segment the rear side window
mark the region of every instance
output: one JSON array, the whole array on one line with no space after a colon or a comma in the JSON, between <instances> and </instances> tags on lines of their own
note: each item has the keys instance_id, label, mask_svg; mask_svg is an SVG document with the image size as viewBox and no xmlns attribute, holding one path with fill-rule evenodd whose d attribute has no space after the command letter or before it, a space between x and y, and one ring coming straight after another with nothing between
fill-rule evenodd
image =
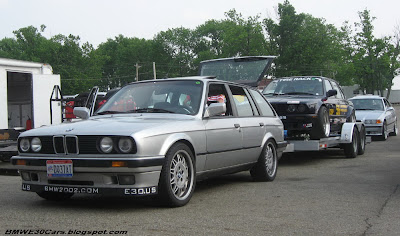
<instances>
[{"instance_id":1,"label":"rear side window","mask_svg":"<svg viewBox=\"0 0 400 236\"><path fill-rule=\"evenodd\" d=\"M242 87L234 86L231 85L230 87L233 97L234 102L233 103L236 107L237 112L239 117L253 116L254 115L253 110L251 106L250 101Z\"/></svg>"},{"instance_id":2,"label":"rear side window","mask_svg":"<svg viewBox=\"0 0 400 236\"><path fill-rule=\"evenodd\" d=\"M249 90L251 94L254 98L260 110L261 110L262 116L275 116L275 115L272 109L268 103L262 95L256 91L249 89Z\"/></svg>"}]
</instances>

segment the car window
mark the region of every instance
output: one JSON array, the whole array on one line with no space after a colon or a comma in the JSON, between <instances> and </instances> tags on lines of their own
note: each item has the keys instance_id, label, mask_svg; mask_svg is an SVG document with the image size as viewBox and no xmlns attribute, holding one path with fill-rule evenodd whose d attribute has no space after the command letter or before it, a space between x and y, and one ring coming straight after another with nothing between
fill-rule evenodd
<instances>
[{"instance_id":1,"label":"car window","mask_svg":"<svg viewBox=\"0 0 400 236\"><path fill-rule=\"evenodd\" d=\"M286 78L278 79L273 81L263 90L263 94L267 95L304 95L323 95L323 88L322 79L317 77L295 77L291 78Z\"/></svg>"},{"instance_id":2,"label":"car window","mask_svg":"<svg viewBox=\"0 0 400 236\"><path fill-rule=\"evenodd\" d=\"M337 90L337 95L335 97L340 99L344 99L344 95L343 95L341 90L337 83L333 81L330 83L332 83L333 89Z\"/></svg>"},{"instance_id":3,"label":"car window","mask_svg":"<svg viewBox=\"0 0 400 236\"><path fill-rule=\"evenodd\" d=\"M384 102L386 106L386 108L391 107L391 106L390 102L386 99L384 99Z\"/></svg>"},{"instance_id":4,"label":"car window","mask_svg":"<svg viewBox=\"0 0 400 236\"><path fill-rule=\"evenodd\" d=\"M325 93L328 92L328 91L333 89L333 88L329 80L324 80L325 88L326 89Z\"/></svg>"},{"instance_id":5,"label":"car window","mask_svg":"<svg viewBox=\"0 0 400 236\"><path fill-rule=\"evenodd\" d=\"M254 90L249 89L249 90L251 94L254 98L260 110L261 110L262 116L273 116L275 115L271 107L266 100L261 94Z\"/></svg>"},{"instance_id":6,"label":"car window","mask_svg":"<svg viewBox=\"0 0 400 236\"><path fill-rule=\"evenodd\" d=\"M125 86L107 101L97 112L98 115L114 113L175 113L191 115L197 114L200 104L202 93L203 84L201 81L193 80L183 80L181 81L165 81L149 82L135 83Z\"/></svg>"},{"instance_id":7,"label":"car window","mask_svg":"<svg viewBox=\"0 0 400 236\"><path fill-rule=\"evenodd\" d=\"M226 113L221 115L224 116L233 116L230 100L229 101L228 96L226 88L224 84L212 83L210 83L208 89L207 102L207 106L208 106L213 103L226 103Z\"/></svg>"},{"instance_id":8,"label":"car window","mask_svg":"<svg viewBox=\"0 0 400 236\"><path fill-rule=\"evenodd\" d=\"M384 110L383 102L382 99L370 99L366 98L368 99L355 99L351 100L356 110Z\"/></svg>"},{"instance_id":9,"label":"car window","mask_svg":"<svg viewBox=\"0 0 400 236\"><path fill-rule=\"evenodd\" d=\"M251 107L249 99L244 90L242 87L230 85L231 86L229 86L233 96L233 105L235 106L238 113L238 116L243 117L248 116L252 116L254 115L252 107Z\"/></svg>"}]
</instances>

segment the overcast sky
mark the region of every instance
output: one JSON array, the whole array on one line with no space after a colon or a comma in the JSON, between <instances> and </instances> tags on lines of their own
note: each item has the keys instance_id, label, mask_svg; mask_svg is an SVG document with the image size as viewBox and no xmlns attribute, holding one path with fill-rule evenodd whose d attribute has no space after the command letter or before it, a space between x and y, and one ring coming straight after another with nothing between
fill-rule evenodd
<instances>
[{"instance_id":1,"label":"overcast sky","mask_svg":"<svg viewBox=\"0 0 400 236\"><path fill-rule=\"evenodd\" d=\"M158 32L178 27L184 27L193 29L210 19L224 19L224 13L234 8L245 18L259 14L263 18L277 18L276 7L285 0L204 0L198 1L182 0L68 0L0 0L0 39L7 37L13 37L12 31L32 25L39 29L41 24L48 26L43 35L48 38L57 34L81 36L81 42L88 42L96 46L109 38L113 38L121 34L127 37L134 37L152 39ZM289 0L298 13L308 13L315 17L325 18L327 22L340 27L344 21L359 22L358 11L370 10L372 16L377 18L373 23L375 27L375 37L381 37L393 34L395 26L400 26L400 0Z\"/></svg>"}]
</instances>

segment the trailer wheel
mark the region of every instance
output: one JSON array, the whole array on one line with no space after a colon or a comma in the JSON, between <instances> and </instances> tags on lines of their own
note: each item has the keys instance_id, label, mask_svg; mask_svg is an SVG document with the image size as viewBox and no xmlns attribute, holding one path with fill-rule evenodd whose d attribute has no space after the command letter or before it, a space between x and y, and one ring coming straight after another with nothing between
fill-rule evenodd
<instances>
[{"instance_id":1,"label":"trailer wheel","mask_svg":"<svg viewBox=\"0 0 400 236\"><path fill-rule=\"evenodd\" d=\"M51 192L37 192L38 195L43 198L50 201L61 201L66 200L70 198L74 195L73 193L69 193Z\"/></svg>"},{"instance_id":2,"label":"trailer wheel","mask_svg":"<svg viewBox=\"0 0 400 236\"><path fill-rule=\"evenodd\" d=\"M357 156L358 152L359 138L359 134L356 127L354 127L353 130L352 138L352 142L347 144L344 144L344 150L346 158L354 158Z\"/></svg>"},{"instance_id":3,"label":"trailer wheel","mask_svg":"<svg viewBox=\"0 0 400 236\"><path fill-rule=\"evenodd\" d=\"M361 126L361 129L359 133L358 150L358 155L363 155L365 151L366 145L366 134L365 127L363 126Z\"/></svg>"}]
</instances>

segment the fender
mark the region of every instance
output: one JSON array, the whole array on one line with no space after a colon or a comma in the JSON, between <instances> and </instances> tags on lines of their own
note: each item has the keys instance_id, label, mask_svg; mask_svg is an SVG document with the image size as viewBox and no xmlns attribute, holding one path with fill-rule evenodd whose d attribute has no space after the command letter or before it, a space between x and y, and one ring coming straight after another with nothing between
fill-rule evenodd
<instances>
[{"instance_id":1,"label":"fender","mask_svg":"<svg viewBox=\"0 0 400 236\"><path fill-rule=\"evenodd\" d=\"M268 140L271 138L275 141L273 142L276 142L274 138L273 139L273 135L269 132L268 132L264 135L264 139L263 137L261 148L263 148L267 141Z\"/></svg>"},{"instance_id":2,"label":"fender","mask_svg":"<svg viewBox=\"0 0 400 236\"><path fill-rule=\"evenodd\" d=\"M191 147L189 148L193 148L195 150L194 147L193 142L192 138L188 135L184 133L175 133L168 136L163 143L160 149L159 155L165 156L168 151L172 145L181 140L184 140L190 143ZM192 154L196 155L196 153L195 152Z\"/></svg>"}]
</instances>

